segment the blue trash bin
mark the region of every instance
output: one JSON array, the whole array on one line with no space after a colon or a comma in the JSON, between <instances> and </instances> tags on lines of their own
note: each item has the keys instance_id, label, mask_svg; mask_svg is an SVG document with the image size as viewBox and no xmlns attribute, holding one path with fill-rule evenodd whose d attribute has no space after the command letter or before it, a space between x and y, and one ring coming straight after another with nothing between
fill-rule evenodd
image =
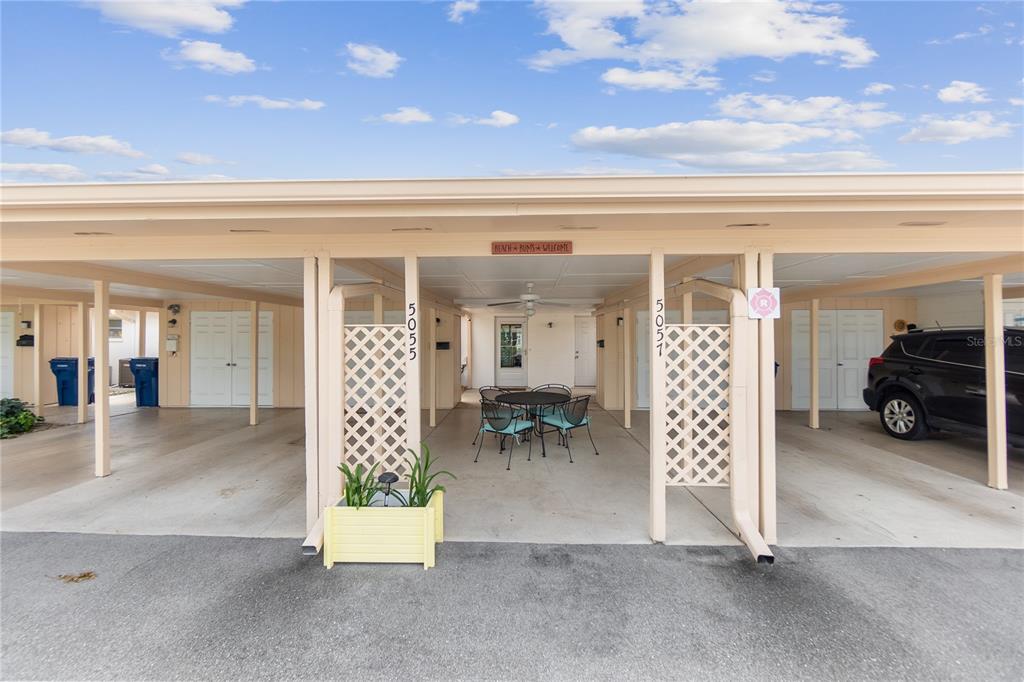
<instances>
[{"instance_id":1,"label":"blue trash bin","mask_svg":"<svg viewBox=\"0 0 1024 682\"><path fill-rule=\"evenodd\" d=\"M78 384L77 357L58 357L50 360L50 368L56 379L58 402L59 406L78 406ZM90 357L88 361L88 402L93 403L95 399L94 392L94 358Z\"/></svg>"},{"instance_id":2,"label":"blue trash bin","mask_svg":"<svg viewBox=\"0 0 1024 682\"><path fill-rule=\"evenodd\" d=\"M131 358L129 366L135 380L136 405L140 407L158 407L158 358L154 357Z\"/></svg>"}]
</instances>

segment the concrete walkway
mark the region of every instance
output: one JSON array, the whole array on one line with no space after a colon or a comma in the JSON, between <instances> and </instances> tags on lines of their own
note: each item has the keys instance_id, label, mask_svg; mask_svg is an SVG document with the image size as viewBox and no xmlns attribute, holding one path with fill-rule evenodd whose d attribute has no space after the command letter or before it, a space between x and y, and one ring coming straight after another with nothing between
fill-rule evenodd
<instances>
[{"instance_id":1,"label":"concrete walkway","mask_svg":"<svg viewBox=\"0 0 1024 682\"><path fill-rule=\"evenodd\" d=\"M774 567L755 566L742 548L623 545L546 545L503 543L445 543L439 547L437 567L426 572L419 566L340 565L331 570L296 553L294 540L6 533L0 536L1 674L4 679L514 679L518 680L739 679L1019 680L1024 663L1020 625L1024 620L1024 552L1009 550L865 549L781 549ZM96 579L68 585L55 576L93 570Z\"/></svg>"}]
</instances>

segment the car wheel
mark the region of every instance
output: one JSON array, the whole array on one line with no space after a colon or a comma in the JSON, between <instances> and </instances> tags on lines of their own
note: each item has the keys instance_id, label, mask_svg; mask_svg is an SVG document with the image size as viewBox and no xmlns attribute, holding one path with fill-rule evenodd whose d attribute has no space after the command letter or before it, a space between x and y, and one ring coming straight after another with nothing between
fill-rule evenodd
<instances>
[{"instance_id":1,"label":"car wheel","mask_svg":"<svg viewBox=\"0 0 1024 682\"><path fill-rule=\"evenodd\" d=\"M882 426L889 435L904 440L916 440L925 437L928 431L921 406L918 400L909 394L903 392L890 394L883 399L879 412Z\"/></svg>"}]
</instances>

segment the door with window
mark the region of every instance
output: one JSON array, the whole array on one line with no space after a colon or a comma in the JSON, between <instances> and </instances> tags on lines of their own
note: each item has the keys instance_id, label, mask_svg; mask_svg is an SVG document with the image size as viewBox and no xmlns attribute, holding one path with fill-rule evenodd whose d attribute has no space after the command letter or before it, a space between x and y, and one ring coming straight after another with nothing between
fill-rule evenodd
<instances>
[{"instance_id":1,"label":"door with window","mask_svg":"<svg viewBox=\"0 0 1024 682\"><path fill-rule=\"evenodd\" d=\"M526 387L528 382L526 351L526 335L527 327L526 318L503 318L495 319L496 329L496 358L495 381L496 385L511 387Z\"/></svg>"},{"instance_id":2,"label":"door with window","mask_svg":"<svg viewBox=\"0 0 1024 682\"><path fill-rule=\"evenodd\" d=\"M575 370L574 381L576 386L590 387L596 385L596 318L590 317L575 317Z\"/></svg>"},{"instance_id":3,"label":"door with window","mask_svg":"<svg viewBox=\"0 0 1024 682\"><path fill-rule=\"evenodd\" d=\"M250 313L246 311L194 311L190 317L190 403L194 406L249 406L250 374L251 360L249 350L249 342L251 330ZM259 318L258 404L269 407L273 405L273 312L262 311Z\"/></svg>"},{"instance_id":4,"label":"door with window","mask_svg":"<svg viewBox=\"0 0 1024 682\"><path fill-rule=\"evenodd\" d=\"M867 369L870 358L878 355L883 349L883 310L820 310L819 318L819 409L866 410L861 393L867 382ZM808 310L793 310L791 316L791 374L792 386L791 403L793 409L808 409L810 402L810 318Z\"/></svg>"}]
</instances>

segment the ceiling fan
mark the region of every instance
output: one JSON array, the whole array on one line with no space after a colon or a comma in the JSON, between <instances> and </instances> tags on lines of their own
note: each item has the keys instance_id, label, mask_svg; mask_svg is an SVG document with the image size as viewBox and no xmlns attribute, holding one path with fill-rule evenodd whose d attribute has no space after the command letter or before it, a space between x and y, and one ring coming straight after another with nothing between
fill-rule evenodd
<instances>
[{"instance_id":1,"label":"ceiling fan","mask_svg":"<svg viewBox=\"0 0 1024 682\"><path fill-rule=\"evenodd\" d=\"M535 306L539 305L566 307L571 304L547 301L543 301L540 295L533 293L534 282L527 282L527 292L520 295L518 300L493 303L488 304L489 307L514 306L521 306L525 308L526 314L529 318L535 314Z\"/></svg>"}]
</instances>

